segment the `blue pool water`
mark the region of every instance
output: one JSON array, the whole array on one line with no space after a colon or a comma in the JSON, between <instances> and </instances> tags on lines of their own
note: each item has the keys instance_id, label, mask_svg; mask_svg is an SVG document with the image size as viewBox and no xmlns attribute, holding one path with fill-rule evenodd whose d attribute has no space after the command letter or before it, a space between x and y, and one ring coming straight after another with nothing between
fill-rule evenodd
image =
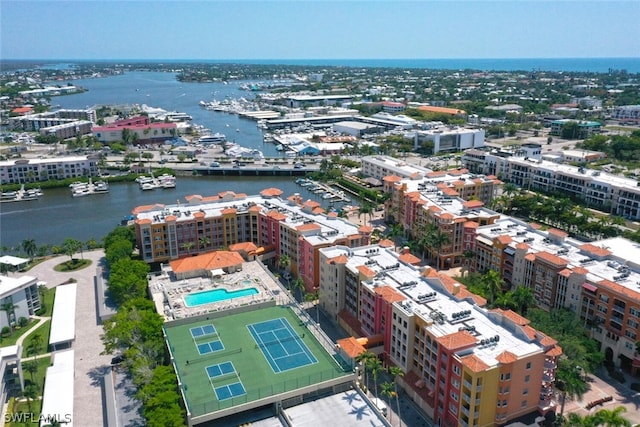
<instances>
[{"instance_id":1,"label":"blue pool water","mask_svg":"<svg viewBox=\"0 0 640 427\"><path fill-rule=\"evenodd\" d=\"M258 294L258 290L255 288L246 288L241 290L229 291L225 289L215 289L189 294L184 297L185 303L187 307L192 307L217 302L228 300L236 298Z\"/></svg>"}]
</instances>

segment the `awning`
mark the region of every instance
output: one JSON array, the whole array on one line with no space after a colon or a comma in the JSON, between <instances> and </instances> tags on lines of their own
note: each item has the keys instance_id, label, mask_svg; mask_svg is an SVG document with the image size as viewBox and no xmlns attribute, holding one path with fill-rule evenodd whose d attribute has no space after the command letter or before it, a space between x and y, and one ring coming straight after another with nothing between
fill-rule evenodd
<instances>
[{"instance_id":1,"label":"awning","mask_svg":"<svg viewBox=\"0 0 640 427\"><path fill-rule=\"evenodd\" d=\"M515 248L509 246L505 248L504 253L506 253L508 255L514 255L515 253Z\"/></svg>"},{"instance_id":2,"label":"awning","mask_svg":"<svg viewBox=\"0 0 640 427\"><path fill-rule=\"evenodd\" d=\"M594 285L587 283L585 283L581 286L585 289L589 291L594 293L597 292L598 288Z\"/></svg>"}]
</instances>

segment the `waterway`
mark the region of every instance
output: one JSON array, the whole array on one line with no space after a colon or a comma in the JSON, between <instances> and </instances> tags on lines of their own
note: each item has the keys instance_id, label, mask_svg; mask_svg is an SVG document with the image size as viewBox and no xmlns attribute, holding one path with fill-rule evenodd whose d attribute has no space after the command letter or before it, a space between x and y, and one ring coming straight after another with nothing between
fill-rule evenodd
<instances>
[{"instance_id":1,"label":"waterway","mask_svg":"<svg viewBox=\"0 0 640 427\"><path fill-rule=\"evenodd\" d=\"M136 183L111 183L109 193L72 198L69 188L47 189L39 200L0 204L0 245L4 247L18 247L24 239L34 239L38 247L45 244L60 245L67 237L86 242L91 239L101 240L104 236L116 227L125 216L130 215L135 207L145 205L186 203L186 196L195 194L210 196L225 191L254 195L267 188L275 187L281 189L285 198L298 192L305 200L309 199L317 201L325 207L339 209L344 203L330 204L328 201L296 184L294 177L178 177L176 188L142 191Z\"/></svg>"},{"instance_id":2,"label":"waterway","mask_svg":"<svg viewBox=\"0 0 640 427\"><path fill-rule=\"evenodd\" d=\"M182 203L187 195L197 194L208 196L227 190L253 195L266 188L275 187L283 190L283 198L298 192L306 199L316 200L328 207L327 201L295 184L293 177L178 177L176 188L142 192L135 183L112 183L108 194L93 195L79 198L72 198L69 188L47 189L38 201L7 203L0 204L0 247L17 247L26 239L34 239L38 247L45 244L59 245L68 237L85 242L91 239L100 240L137 206L157 203L168 204ZM199 106L199 101L223 100L228 97L251 99L253 94L239 89L244 82L224 83L179 83L173 73L153 72L133 72L122 75L97 79L73 80L68 83L85 87L87 92L53 98L52 103L64 108L84 108L103 105L145 104L167 110L185 112L193 117L193 123L201 124L215 132L220 132L243 146L260 149L268 156L279 156L273 144L263 143L261 131L252 120L240 118L235 115L205 110ZM63 85L68 82L55 82Z\"/></svg>"}]
</instances>

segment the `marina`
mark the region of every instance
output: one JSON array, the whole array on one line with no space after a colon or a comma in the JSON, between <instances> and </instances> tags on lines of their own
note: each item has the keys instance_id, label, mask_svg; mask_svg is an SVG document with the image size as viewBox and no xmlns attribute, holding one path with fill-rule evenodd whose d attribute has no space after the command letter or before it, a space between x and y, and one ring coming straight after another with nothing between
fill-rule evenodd
<instances>
[{"instance_id":1,"label":"marina","mask_svg":"<svg viewBox=\"0 0 640 427\"><path fill-rule=\"evenodd\" d=\"M81 182L77 182L70 184L71 193L72 197L81 197L96 194L105 194L109 192L109 185L106 181L102 181L102 180L94 182L90 179L88 183Z\"/></svg>"},{"instance_id":2,"label":"marina","mask_svg":"<svg viewBox=\"0 0 640 427\"><path fill-rule=\"evenodd\" d=\"M40 189L25 189L23 184L20 190L16 191L4 192L0 194L0 202L4 203L7 202L32 201L37 200L44 194Z\"/></svg>"},{"instance_id":3,"label":"marina","mask_svg":"<svg viewBox=\"0 0 640 427\"><path fill-rule=\"evenodd\" d=\"M322 183L316 182L310 179L306 178L299 178L294 181L302 187L305 187L308 191L320 196L324 200L329 200L333 202L342 202L347 203L352 202L350 198L346 196L343 190L337 190L329 185Z\"/></svg>"},{"instance_id":4,"label":"marina","mask_svg":"<svg viewBox=\"0 0 640 427\"><path fill-rule=\"evenodd\" d=\"M159 177L154 177L152 173L150 177L145 176L141 176L136 179L141 190L145 191L159 189L170 189L176 187L176 181L175 176L167 174L160 175Z\"/></svg>"}]
</instances>

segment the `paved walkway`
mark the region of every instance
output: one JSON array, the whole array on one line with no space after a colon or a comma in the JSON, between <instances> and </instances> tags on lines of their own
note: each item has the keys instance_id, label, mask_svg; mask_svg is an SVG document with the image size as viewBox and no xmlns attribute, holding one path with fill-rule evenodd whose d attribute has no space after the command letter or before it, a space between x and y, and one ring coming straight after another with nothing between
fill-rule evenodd
<instances>
[{"instance_id":1,"label":"paved walkway","mask_svg":"<svg viewBox=\"0 0 640 427\"><path fill-rule=\"evenodd\" d=\"M110 372L110 356L99 354L104 350L100 338L103 331L102 327L98 322L94 281L97 268L102 266L104 250L96 250L73 256L92 260L92 264L87 268L72 272L58 272L54 270L55 266L69 259L65 256L58 256L41 263L25 273L47 282L47 287L52 288L67 282L71 277L77 281L76 318L76 339L72 346L74 350L75 364L74 399L74 412L73 421L75 425L86 427L104 427L102 378L105 372Z\"/></svg>"}]
</instances>

